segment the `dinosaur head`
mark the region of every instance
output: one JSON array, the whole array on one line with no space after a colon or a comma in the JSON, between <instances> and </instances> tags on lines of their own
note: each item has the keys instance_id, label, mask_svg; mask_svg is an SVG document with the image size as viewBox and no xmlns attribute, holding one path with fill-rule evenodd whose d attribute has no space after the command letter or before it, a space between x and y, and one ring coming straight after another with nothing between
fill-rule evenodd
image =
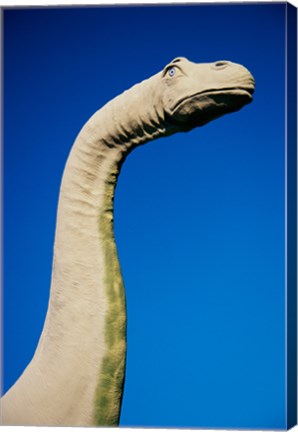
<instances>
[{"instance_id":1,"label":"dinosaur head","mask_svg":"<svg viewBox=\"0 0 298 432\"><path fill-rule=\"evenodd\" d=\"M214 63L207 63L197 64L189 61L185 58L176 58L163 69L162 74L162 80L164 88L163 95L163 105L165 109L167 119L173 124L183 131L187 131L197 126L201 126L222 115L236 111L252 101L252 95L254 91L254 79L250 72L243 66L227 61L218 61Z\"/></svg>"}]
</instances>

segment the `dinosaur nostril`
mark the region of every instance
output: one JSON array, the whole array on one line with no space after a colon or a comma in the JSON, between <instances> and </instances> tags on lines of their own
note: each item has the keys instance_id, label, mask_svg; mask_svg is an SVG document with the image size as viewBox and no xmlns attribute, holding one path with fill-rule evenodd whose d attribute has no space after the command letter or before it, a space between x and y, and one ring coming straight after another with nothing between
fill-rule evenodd
<instances>
[{"instance_id":1,"label":"dinosaur nostril","mask_svg":"<svg viewBox=\"0 0 298 432\"><path fill-rule=\"evenodd\" d=\"M228 66L229 64L229 62L227 61L218 61L214 63L214 67L217 69L222 69Z\"/></svg>"}]
</instances>

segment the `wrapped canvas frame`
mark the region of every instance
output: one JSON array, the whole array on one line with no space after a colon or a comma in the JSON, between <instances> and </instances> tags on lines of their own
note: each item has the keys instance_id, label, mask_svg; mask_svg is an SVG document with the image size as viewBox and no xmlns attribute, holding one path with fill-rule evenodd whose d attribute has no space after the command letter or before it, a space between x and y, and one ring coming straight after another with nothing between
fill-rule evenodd
<instances>
[{"instance_id":1,"label":"wrapped canvas frame","mask_svg":"<svg viewBox=\"0 0 298 432\"><path fill-rule=\"evenodd\" d=\"M284 25L286 46L285 53L285 93L286 97L285 108L286 135L285 140L285 193L286 197L285 212L285 245L286 249L285 260L285 289L286 313L285 317L286 343L285 350L286 360L285 371L286 375L285 384L286 422L284 427L289 428L297 424L297 222L297 83L297 37L297 9L288 3L280 3L284 6L286 20ZM6 247L8 251L6 264L4 261L4 269L8 281L13 271L9 259L12 248L17 246L17 238L9 237L5 230L14 214L9 202L15 190L9 179L6 184L4 194L4 210L7 226L4 218L4 260ZM17 152L20 147L13 147L12 140L7 131L3 139L4 149L4 169L8 175L9 171L14 169L12 164L7 162L5 151L9 155L10 148L4 146L10 146ZM8 99L12 95L6 86L11 76L4 73L4 89L6 93L4 99L4 108L9 108L6 112L7 118L13 112L12 108L5 103L11 104L13 99ZM9 318L13 316L12 303L10 298L10 307L7 308L5 301L11 294L6 291L12 285L4 280L4 287L3 292L5 316ZM195 427L201 426L206 427L236 427L228 422L219 424L213 423L194 424ZM12 58L8 58L10 53L14 53L14 46L5 45L4 55L8 55L6 61L8 65ZM13 333L7 332L5 341L11 353L17 347L12 348L13 343L9 336ZM4 12L4 28L10 28L5 18L13 10L8 8ZM138 425L143 426L157 426L157 423L146 423ZM121 254L124 262L126 258L123 247ZM169 337L169 343L174 351L174 345ZM3 367L10 368L9 361ZM4 370L4 385L7 379ZM258 97L258 86L256 92L256 102ZM169 413L166 422L172 416ZM128 278L130 281L132 275L128 274ZM76 124L81 124L79 119ZM249 109L253 109L253 103ZM11 228L7 231L11 234ZM239 427L244 426L236 423ZM14 79L17 75L15 71ZM36 97L33 92L32 97ZM131 369L128 378L131 374Z\"/></svg>"},{"instance_id":2,"label":"wrapped canvas frame","mask_svg":"<svg viewBox=\"0 0 298 432\"><path fill-rule=\"evenodd\" d=\"M287 134L286 138L287 142L287 282L287 384L287 421L288 427L294 427L297 423L297 9L288 3L287 8L287 100Z\"/></svg>"}]
</instances>

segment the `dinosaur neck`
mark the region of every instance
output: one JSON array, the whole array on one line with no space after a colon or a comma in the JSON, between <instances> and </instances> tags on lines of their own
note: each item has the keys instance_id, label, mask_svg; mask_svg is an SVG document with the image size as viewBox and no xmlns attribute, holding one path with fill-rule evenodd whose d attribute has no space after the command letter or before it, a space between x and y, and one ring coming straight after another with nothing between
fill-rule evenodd
<instances>
[{"instance_id":1,"label":"dinosaur neck","mask_svg":"<svg viewBox=\"0 0 298 432\"><path fill-rule=\"evenodd\" d=\"M125 295L113 232L113 206L114 192L120 168L127 154L136 146L151 140L171 133L171 128L158 110L159 105L154 92L156 75L119 96L93 115L83 128L75 142L67 162L61 186L58 210L50 300L44 328L34 357L22 376L6 396L11 398L14 412L21 412L20 424L118 425L124 378L126 345L125 341L126 327ZM23 413L18 406L17 395L24 393L29 400ZM152 112L148 111L149 107L158 107ZM36 381L38 373L41 379ZM39 419L39 412L43 413Z\"/></svg>"},{"instance_id":2,"label":"dinosaur neck","mask_svg":"<svg viewBox=\"0 0 298 432\"><path fill-rule=\"evenodd\" d=\"M108 104L91 118L80 133L69 158L62 183L55 248L55 258L54 275L59 278L55 295L66 299L64 303L72 314L86 310L86 321L93 330L97 328L97 337L101 340L93 340L88 350L88 356L93 351L98 360L96 373L93 379L92 393L94 408L92 422L98 425L118 425L124 380L126 344L126 320L125 293L114 239L113 224L113 205L115 189L120 169L127 155L134 147L169 133L170 129L157 109L148 113L148 107L159 107L154 90L154 77L134 87ZM78 345L82 338L77 338L71 327L68 331L71 341L75 337ZM67 282L59 280L64 271L67 276ZM65 292L65 286L69 286L69 292ZM74 321L67 317L68 324ZM85 305L82 297L88 301ZM80 303L80 310L76 307ZM94 313L90 316L93 307ZM89 328L85 337L88 337Z\"/></svg>"}]
</instances>

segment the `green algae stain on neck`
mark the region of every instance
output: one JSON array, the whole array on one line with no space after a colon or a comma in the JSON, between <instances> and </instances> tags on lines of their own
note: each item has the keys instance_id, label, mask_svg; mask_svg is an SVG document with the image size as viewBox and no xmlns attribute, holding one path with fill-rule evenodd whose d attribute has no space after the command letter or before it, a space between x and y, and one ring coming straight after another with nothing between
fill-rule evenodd
<instances>
[{"instance_id":1,"label":"green algae stain on neck","mask_svg":"<svg viewBox=\"0 0 298 432\"><path fill-rule=\"evenodd\" d=\"M126 310L125 293L114 236L113 225L113 208L114 192L119 172L118 166L114 168L106 182L105 196L102 210L99 221L99 227L104 254L105 276L105 291L108 302L108 309L106 314L105 327L104 332L107 352L102 362L95 396L94 407L94 424L98 426L118 426L119 422L124 383L126 355Z\"/></svg>"}]
</instances>

